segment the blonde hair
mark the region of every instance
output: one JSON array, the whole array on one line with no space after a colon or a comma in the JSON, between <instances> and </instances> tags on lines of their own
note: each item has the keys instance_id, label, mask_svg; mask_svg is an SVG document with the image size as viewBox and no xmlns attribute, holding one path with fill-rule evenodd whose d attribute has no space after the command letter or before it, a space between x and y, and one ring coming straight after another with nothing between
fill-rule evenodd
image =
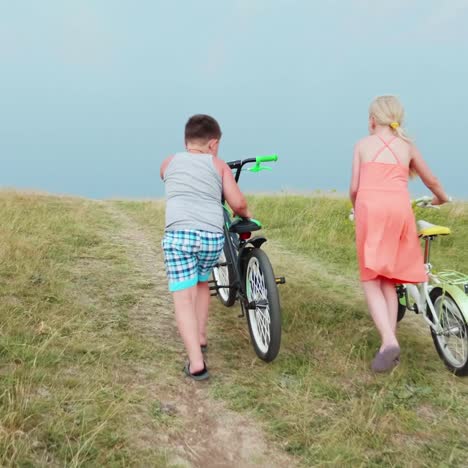
<instances>
[{"instance_id":1,"label":"blonde hair","mask_svg":"<svg viewBox=\"0 0 468 468\"><path fill-rule=\"evenodd\" d=\"M403 126L404 116L404 109L397 97L390 95L385 96L380 96L374 99L369 108L369 115L373 117L378 125L389 126L396 135L411 144L411 139L407 134Z\"/></svg>"},{"instance_id":2,"label":"blonde hair","mask_svg":"<svg viewBox=\"0 0 468 468\"><path fill-rule=\"evenodd\" d=\"M404 116L404 108L396 96L388 95L386 96L380 96L374 99L369 108L369 115L374 117L377 124L390 127L395 134L397 136L410 144L413 142L407 134L403 126ZM415 178L417 174L410 164L409 173L410 178Z\"/></svg>"}]
</instances>

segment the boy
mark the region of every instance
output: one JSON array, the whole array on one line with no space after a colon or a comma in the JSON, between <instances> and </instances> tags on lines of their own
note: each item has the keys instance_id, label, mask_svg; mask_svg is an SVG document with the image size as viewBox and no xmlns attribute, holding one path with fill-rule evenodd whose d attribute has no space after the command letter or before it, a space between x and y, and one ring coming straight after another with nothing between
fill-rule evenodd
<instances>
[{"instance_id":1,"label":"boy","mask_svg":"<svg viewBox=\"0 0 468 468\"><path fill-rule=\"evenodd\" d=\"M251 217L246 201L238 186L228 165L217 157L220 139L222 134L218 122L210 116L201 114L190 117L185 127L185 141L186 151L169 157L161 164L160 175L165 184L166 200L166 222L163 246L169 289L173 294L177 326L184 342L189 359L184 368L185 375L197 380L203 380L209 377L208 371L202 355L202 349L206 349L207 343L206 331L210 293L208 282L211 272L218 260L224 245L222 196L237 215L244 217Z\"/></svg>"}]
</instances>

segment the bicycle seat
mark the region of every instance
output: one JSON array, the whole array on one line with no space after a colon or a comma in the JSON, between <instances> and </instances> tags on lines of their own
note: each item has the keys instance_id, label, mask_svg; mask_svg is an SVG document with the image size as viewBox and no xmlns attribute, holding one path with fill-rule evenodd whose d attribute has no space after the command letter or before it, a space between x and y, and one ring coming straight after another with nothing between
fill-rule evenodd
<instances>
[{"instance_id":1,"label":"bicycle seat","mask_svg":"<svg viewBox=\"0 0 468 468\"><path fill-rule=\"evenodd\" d=\"M417 222L418 227L418 231L419 236L424 238L427 237L442 235L447 235L451 234L450 228L442 226L435 225L425 221L421 220Z\"/></svg>"},{"instance_id":2,"label":"bicycle seat","mask_svg":"<svg viewBox=\"0 0 468 468\"><path fill-rule=\"evenodd\" d=\"M254 219L236 218L232 223L228 231L239 234L253 232L261 229L261 223Z\"/></svg>"}]
</instances>

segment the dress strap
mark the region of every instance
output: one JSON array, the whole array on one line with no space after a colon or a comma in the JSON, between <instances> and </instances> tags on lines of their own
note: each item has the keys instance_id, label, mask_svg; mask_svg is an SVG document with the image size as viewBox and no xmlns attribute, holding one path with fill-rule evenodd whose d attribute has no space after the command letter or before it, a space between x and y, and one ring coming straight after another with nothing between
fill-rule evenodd
<instances>
[{"instance_id":1,"label":"dress strap","mask_svg":"<svg viewBox=\"0 0 468 468\"><path fill-rule=\"evenodd\" d=\"M395 159L397 163L397 164L401 164L399 158L390 146L397 138L395 135L388 143L379 135L376 136L381 140L384 145L381 149L378 150L371 162L375 162L379 155L386 149L387 149L391 152Z\"/></svg>"}]
</instances>

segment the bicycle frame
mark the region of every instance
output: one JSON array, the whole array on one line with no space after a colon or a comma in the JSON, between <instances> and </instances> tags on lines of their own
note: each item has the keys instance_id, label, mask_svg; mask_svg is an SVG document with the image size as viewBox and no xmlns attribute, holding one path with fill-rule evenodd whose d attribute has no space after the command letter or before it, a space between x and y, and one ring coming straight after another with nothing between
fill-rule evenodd
<instances>
[{"instance_id":1,"label":"bicycle frame","mask_svg":"<svg viewBox=\"0 0 468 468\"><path fill-rule=\"evenodd\" d=\"M431 292L436 288L440 288L443 294L450 294L456 301L460 308L463 315L468 319L468 276L455 272L442 271L438 273L434 273L430 262L431 244L436 236L429 236L425 238L424 255L424 261L429 280L423 283L415 284L404 284L406 302L408 309L417 313L421 312L424 319L435 333L440 334L442 330L438 316L431 298ZM409 296L413 299L414 305L410 306ZM464 292L459 286L464 285ZM429 317L428 310L429 309L431 317Z\"/></svg>"},{"instance_id":2,"label":"bicycle frame","mask_svg":"<svg viewBox=\"0 0 468 468\"><path fill-rule=\"evenodd\" d=\"M227 287L238 291L242 308L242 317L245 313L246 309L255 308L255 304L249 304L245 287L245 279L243 275L242 261L245 254L253 248L260 248L263 243L267 241L266 237L260 236L243 239L237 234L230 232L231 216L226 206L224 198L222 198L223 208L224 224L223 229L227 245L228 253L226 260L226 264L220 264L220 266L231 265L234 271L235 280L231 285L223 285L211 286L210 289L219 289ZM258 158L248 158L250 159L232 161L228 163L229 167L235 171L234 175L236 184L239 180L244 165L254 163L259 165ZM283 284L286 280L282 277L277 278L277 284Z\"/></svg>"}]
</instances>

